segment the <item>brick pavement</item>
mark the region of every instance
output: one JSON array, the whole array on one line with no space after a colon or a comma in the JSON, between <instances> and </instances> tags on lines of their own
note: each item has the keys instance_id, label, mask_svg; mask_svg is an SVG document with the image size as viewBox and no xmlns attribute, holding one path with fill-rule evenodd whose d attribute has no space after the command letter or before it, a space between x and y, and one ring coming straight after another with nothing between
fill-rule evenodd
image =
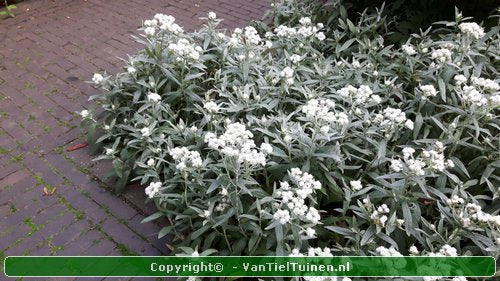
<instances>
[{"instance_id":1,"label":"brick pavement","mask_svg":"<svg viewBox=\"0 0 500 281\"><path fill-rule=\"evenodd\" d=\"M123 196L117 197L110 192L110 183L102 179L110 163L94 163L88 149L65 152L68 145L82 141L78 125L81 118L74 113L88 105L88 97L97 91L87 82L95 72L117 73L123 65L119 58L136 51L139 47L131 37L144 20L159 12L173 15L188 31L199 25L198 18L210 11L216 12L220 18L224 18L223 27L228 28L243 26L251 19L261 19L269 1L221 0L198 1L164 0L141 1L137 0L28 0L18 5L15 18L0 19L0 259L8 255L155 255L168 254L165 240L157 240L155 234L160 228L155 223L139 224L146 214L155 211L154 206L144 204L144 194L141 187L131 187ZM0 274L0 280L14 280L6 277ZM49 193L54 191L53 195L44 195L44 190ZM72 278L60 278L56 280L72 280Z\"/></svg>"}]
</instances>

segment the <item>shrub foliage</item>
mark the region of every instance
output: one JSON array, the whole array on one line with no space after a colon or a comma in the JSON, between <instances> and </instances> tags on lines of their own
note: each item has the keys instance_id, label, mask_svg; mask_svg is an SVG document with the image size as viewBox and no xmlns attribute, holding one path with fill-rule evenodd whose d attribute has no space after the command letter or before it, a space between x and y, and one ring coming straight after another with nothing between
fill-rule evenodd
<instances>
[{"instance_id":1,"label":"shrub foliage","mask_svg":"<svg viewBox=\"0 0 500 281\"><path fill-rule=\"evenodd\" d=\"M159 236L172 235L174 254L261 255L341 255L490 255L498 257L500 252L499 180L500 152L498 63L500 42L498 26L488 31L458 14L455 22L436 23L437 36L430 29L414 35L400 48L385 44L381 14L364 14L355 22L350 21L339 7L339 16L326 26L307 17L298 18L298 25L259 26L259 33L252 25L229 33L217 28L221 20L210 12L202 29L185 33L173 17L160 14L144 22L144 34L137 38L144 46L143 50L129 58L125 71L112 77L95 74L93 81L104 90L95 100L106 114L99 120L92 109L81 112L90 140L102 146L104 152L97 158L112 160L119 193L130 180L146 185L145 192L159 210L145 221L166 217L172 222L160 231ZM273 8L293 11L294 1L287 1Z\"/></svg>"}]
</instances>

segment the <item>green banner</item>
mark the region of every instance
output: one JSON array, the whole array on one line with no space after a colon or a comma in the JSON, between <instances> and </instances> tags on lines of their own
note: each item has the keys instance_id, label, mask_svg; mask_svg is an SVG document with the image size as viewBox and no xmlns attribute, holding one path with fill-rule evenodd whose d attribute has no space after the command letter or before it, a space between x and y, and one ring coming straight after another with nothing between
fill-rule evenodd
<instances>
[{"instance_id":1,"label":"green banner","mask_svg":"<svg viewBox=\"0 0 500 281\"><path fill-rule=\"evenodd\" d=\"M5 259L4 264L5 274L10 277L105 277L109 276L122 277L196 276L203 277L266 277L325 276L372 277L396 277L441 276L490 277L494 275L496 270L495 259L491 257L362 257L355 256L319 257L265 257L257 256L235 257L226 256L196 257L177 256L173 257L141 257L137 256L115 257L101 256L97 257L73 256L38 257L10 256Z\"/></svg>"}]
</instances>

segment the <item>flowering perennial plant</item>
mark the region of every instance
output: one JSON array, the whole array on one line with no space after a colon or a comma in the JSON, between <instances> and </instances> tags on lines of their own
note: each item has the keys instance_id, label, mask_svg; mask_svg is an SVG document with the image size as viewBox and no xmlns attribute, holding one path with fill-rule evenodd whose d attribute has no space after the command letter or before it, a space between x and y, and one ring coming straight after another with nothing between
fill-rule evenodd
<instances>
[{"instance_id":1,"label":"flowering perennial plant","mask_svg":"<svg viewBox=\"0 0 500 281\"><path fill-rule=\"evenodd\" d=\"M384 45L382 38L384 23L376 14L363 14L356 23L341 15L326 26L315 22L313 15L273 26L258 25L227 32L217 27L221 20L210 12L203 29L186 34L173 17L159 14L144 23L142 41L144 49L130 58L123 72L113 77L96 74L92 80L104 92L94 98L106 113L104 118L97 119L93 110L83 110L81 115L91 141L103 147L103 154L97 158L112 160L119 193L130 180L142 183L149 198L154 201L159 211L145 221L166 217L172 222L160 231L159 236L173 235L172 250L177 254L262 255L310 255L337 254L394 256L403 255L500 255L499 198L500 139L498 57L500 42L498 27L487 31L457 14L456 22L449 22L435 34L430 30L414 35L400 47ZM291 14L302 12L299 2L291 0L275 5L274 9L289 9Z\"/></svg>"}]
</instances>

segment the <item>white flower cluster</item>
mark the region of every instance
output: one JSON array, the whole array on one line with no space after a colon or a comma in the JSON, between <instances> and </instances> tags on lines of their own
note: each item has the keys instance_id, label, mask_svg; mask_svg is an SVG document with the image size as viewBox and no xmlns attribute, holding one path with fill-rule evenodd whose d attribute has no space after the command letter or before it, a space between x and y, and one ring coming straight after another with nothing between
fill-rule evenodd
<instances>
[{"instance_id":1,"label":"white flower cluster","mask_svg":"<svg viewBox=\"0 0 500 281\"><path fill-rule=\"evenodd\" d=\"M177 164L176 167L178 170L183 171L187 169L188 168L199 168L202 166L203 162L201 158L200 153L197 151L190 151L188 148L184 147L175 147L169 151L170 156L175 160Z\"/></svg>"},{"instance_id":2,"label":"white flower cluster","mask_svg":"<svg viewBox=\"0 0 500 281\"><path fill-rule=\"evenodd\" d=\"M454 162L450 160L445 160L444 153L443 154L444 149L445 149L443 145L440 141L436 141L432 148L422 151L421 156L423 160L427 165L429 167L434 171L438 171L440 172L444 171L447 167L454 168Z\"/></svg>"},{"instance_id":3,"label":"white flower cluster","mask_svg":"<svg viewBox=\"0 0 500 281\"><path fill-rule=\"evenodd\" d=\"M281 199L281 208L273 214L274 219L279 221L281 224L285 224L294 219L307 223L318 224L320 220L320 215L318 210L311 206L306 206L306 199L317 190L321 189L321 183L315 179L311 174L302 171L298 168L293 168L287 172L293 185L292 187L288 182L281 182L280 187L276 192L276 198ZM307 231L313 235L312 231Z\"/></svg>"},{"instance_id":4,"label":"white flower cluster","mask_svg":"<svg viewBox=\"0 0 500 281\"><path fill-rule=\"evenodd\" d=\"M219 107L216 102L211 101L209 101L204 104L204 109L206 109L209 113L214 114L218 112L220 108Z\"/></svg>"},{"instance_id":5,"label":"white flower cluster","mask_svg":"<svg viewBox=\"0 0 500 281\"><path fill-rule=\"evenodd\" d=\"M145 127L140 130L141 134L143 137L147 137L150 136L151 132L151 130L147 127Z\"/></svg>"},{"instance_id":6,"label":"white flower cluster","mask_svg":"<svg viewBox=\"0 0 500 281\"><path fill-rule=\"evenodd\" d=\"M413 130L415 124L411 120L406 118L406 114L402 110L394 108L388 107L381 112L375 115L373 122L377 124L385 131L390 131L394 129L399 126L404 126L409 129Z\"/></svg>"},{"instance_id":7,"label":"white flower cluster","mask_svg":"<svg viewBox=\"0 0 500 281\"><path fill-rule=\"evenodd\" d=\"M473 86L471 86L465 85L460 92L462 95L462 100L466 103L474 106L479 107L485 106L488 102L487 98Z\"/></svg>"},{"instance_id":8,"label":"white flower cluster","mask_svg":"<svg viewBox=\"0 0 500 281\"><path fill-rule=\"evenodd\" d=\"M456 88L457 93L460 94L462 101L467 105L471 105L476 108L480 108L485 106L489 106L493 108L500 105L500 94L498 91L500 88L499 84L495 81L490 79L486 79L481 77L471 77L470 81L472 85L467 85L467 78L463 75L456 75L454 78L456 86L463 86Z\"/></svg>"},{"instance_id":9,"label":"white flower cluster","mask_svg":"<svg viewBox=\"0 0 500 281\"><path fill-rule=\"evenodd\" d=\"M426 170L433 172L443 172L447 167L454 168L454 162L450 160L446 160L443 152L445 149L442 143L437 140L432 147L428 149L422 151L419 156L415 157L415 149L409 147L405 147L402 152L403 152L402 160L395 159L391 160L391 169L395 172L399 172L403 171L408 174L413 175L422 176L426 174Z\"/></svg>"},{"instance_id":10,"label":"white flower cluster","mask_svg":"<svg viewBox=\"0 0 500 281\"><path fill-rule=\"evenodd\" d=\"M402 51L407 55L411 56L416 54L417 53L413 46L409 44L406 44L402 46Z\"/></svg>"},{"instance_id":11,"label":"white flower cluster","mask_svg":"<svg viewBox=\"0 0 500 281\"><path fill-rule=\"evenodd\" d=\"M208 19L211 20L215 20L217 17L216 13L211 11L208 13Z\"/></svg>"},{"instance_id":12,"label":"white flower cluster","mask_svg":"<svg viewBox=\"0 0 500 281\"><path fill-rule=\"evenodd\" d=\"M452 52L448 49L444 48L440 48L440 49L433 50L431 54L431 58L440 62L444 62L451 61L452 56Z\"/></svg>"},{"instance_id":13,"label":"white flower cluster","mask_svg":"<svg viewBox=\"0 0 500 281\"><path fill-rule=\"evenodd\" d=\"M384 227L388 219L387 215L390 211L387 205L385 204L383 204L380 206L375 210L374 209L370 217L378 226Z\"/></svg>"},{"instance_id":14,"label":"white flower cluster","mask_svg":"<svg viewBox=\"0 0 500 281\"><path fill-rule=\"evenodd\" d=\"M157 30L166 31L177 35L183 33L183 28L175 23L175 18L170 15L160 14L156 14L153 19L144 21L145 30L144 30L146 35L152 36L156 34Z\"/></svg>"},{"instance_id":15,"label":"white flower cluster","mask_svg":"<svg viewBox=\"0 0 500 281\"><path fill-rule=\"evenodd\" d=\"M484 36L484 29L476 23L474 22L466 22L459 24L459 26L458 26L461 32L476 39L478 39Z\"/></svg>"},{"instance_id":16,"label":"white flower cluster","mask_svg":"<svg viewBox=\"0 0 500 281\"><path fill-rule=\"evenodd\" d=\"M498 228L500 228L500 215L492 215L483 211L481 206L473 203L468 203L464 205L465 201L464 199L454 194L451 198L446 201L448 205L452 208L457 210L459 218L461 222L464 227L468 227L472 224L480 225L485 224Z\"/></svg>"},{"instance_id":17,"label":"white flower cluster","mask_svg":"<svg viewBox=\"0 0 500 281\"><path fill-rule=\"evenodd\" d=\"M463 75L459 74L461 75L456 75L454 76L455 84L459 86L467 82L467 78Z\"/></svg>"},{"instance_id":18,"label":"white flower cluster","mask_svg":"<svg viewBox=\"0 0 500 281\"><path fill-rule=\"evenodd\" d=\"M93 76L92 80L94 84L98 85L102 83L104 79L104 78L101 74L97 73L96 72Z\"/></svg>"},{"instance_id":19,"label":"white flower cluster","mask_svg":"<svg viewBox=\"0 0 500 281\"><path fill-rule=\"evenodd\" d=\"M360 180L352 180L351 182L350 180L350 185L353 191L358 191L362 189L363 189L363 187Z\"/></svg>"},{"instance_id":20,"label":"white flower cluster","mask_svg":"<svg viewBox=\"0 0 500 281\"><path fill-rule=\"evenodd\" d=\"M146 187L145 191L146 195L150 198L154 198L159 192L161 187L162 187L162 183L160 182L151 182L148 187Z\"/></svg>"},{"instance_id":21,"label":"white flower cluster","mask_svg":"<svg viewBox=\"0 0 500 281\"><path fill-rule=\"evenodd\" d=\"M262 40L257 31L254 27L250 26L248 26L244 28L244 33L245 41L254 45L258 45L261 41Z\"/></svg>"},{"instance_id":22,"label":"white flower cluster","mask_svg":"<svg viewBox=\"0 0 500 281\"><path fill-rule=\"evenodd\" d=\"M286 66L280 73L280 76L284 79L287 84L293 84L294 80L294 70L290 67Z\"/></svg>"},{"instance_id":23,"label":"white flower cluster","mask_svg":"<svg viewBox=\"0 0 500 281\"><path fill-rule=\"evenodd\" d=\"M167 48L176 55L176 61L179 62L192 61L196 61L200 58L200 54L204 51L203 50L200 46L194 46L196 45L190 43L188 39L181 38L175 43L170 43Z\"/></svg>"},{"instance_id":24,"label":"white flower cluster","mask_svg":"<svg viewBox=\"0 0 500 281\"><path fill-rule=\"evenodd\" d=\"M445 256L454 257L458 256L458 254L457 249L447 244L444 244L440 249L438 253L429 253L428 255L432 257L436 257Z\"/></svg>"},{"instance_id":25,"label":"white flower cluster","mask_svg":"<svg viewBox=\"0 0 500 281\"><path fill-rule=\"evenodd\" d=\"M403 255L393 247L387 248L382 246L378 246L375 251L379 256L394 257L402 257Z\"/></svg>"},{"instance_id":26,"label":"white flower cluster","mask_svg":"<svg viewBox=\"0 0 500 281\"><path fill-rule=\"evenodd\" d=\"M290 57L290 61L295 64L296 64L302 60L303 59L300 55L294 54L293 53Z\"/></svg>"},{"instance_id":27,"label":"white flower cluster","mask_svg":"<svg viewBox=\"0 0 500 281\"><path fill-rule=\"evenodd\" d=\"M274 31L278 37L284 37L289 38L295 36L300 36L306 38L314 36L316 38L320 41L323 41L326 37L323 32L319 31L323 26L323 24L319 23L315 26L311 24L311 19L307 17L304 17L299 20L301 26L296 28L294 27L290 27L283 25L278 26Z\"/></svg>"},{"instance_id":28,"label":"white flower cluster","mask_svg":"<svg viewBox=\"0 0 500 281\"><path fill-rule=\"evenodd\" d=\"M260 165L265 166L266 162L266 156L272 151L272 147L268 144L263 143L258 151L253 139L253 135L250 131L246 130L245 125L237 122L228 124L225 132L218 137L213 133L210 132L205 135L204 140L210 148L218 151L225 156L236 157L239 163L245 163L251 165Z\"/></svg>"},{"instance_id":29,"label":"white flower cluster","mask_svg":"<svg viewBox=\"0 0 500 281\"><path fill-rule=\"evenodd\" d=\"M322 249L319 247L315 247L317 248L310 247L307 252L307 256L312 257L318 256L319 257L331 257L334 255L331 253L331 249L327 247L325 247ZM294 257L304 257L305 255L301 253L299 249L296 248L292 250L292 251L289 255L289 256Z\"/></svg>"},{"instance_id":30,"label":"white flower cluster","mask_svg":"<svg viewBox=\"0 0 500 281\"><path fill-rule=\"evenodd\" d=\"M236 47L244 43L247 44L258 45L261 43L268 48L272 47L272 42L269 41L263 42L263 40L260 36L255 28L251 26L246 26L243 31L241 28L235 28L228 42L229 46ZM223 34L219 34L219 38L223 39L226 36Z\"/></svg>"},{"instance_id":31,"label":"white flower cluster","mask_svg":"<svg viewBox=\"0 0 500 281\"><path fill-rule=\"evenodd\" d=\"M436 96L437 95L437 91L433 85L423 85L419 86L419 88L421 91L423 95L422 99L424 100L430 97Z\"/></svg>"},{"instance_id":32,"label":"white flower cluster","mask_svg":"<svg viewBox=\"0 0 500 281\"><path fill-rule=\"evenodd\" d=\"M156 93L151 93L150 91L147 96L147 100L152 102L157 103L162 100L160 95Z\"/></svg>"},{"instance_id":33,"label":"white flower cluster","mask_svg":"<svg viewBox=\"0 0 500 281\"><path fill-rule=\"evenodd\" d=\"M345 98L349 98L352 104L357 105L364 104L368 102L376 104L380 103L381 99L379 95L374 95L372 91L369 86L362 85L358 88L351 85L348 85L337 91L339 95Z\"/></svg>"},{"instance_id":34,"label":"white flower cluster","mask_svg":"<svg viewBox=\"0 0 500 281\"><path fill-rule=\"evenodd\" d=\"M492 80L479 77L471 77L471 81L474 86L479 88L485 91L490 92L494 92L499 90L500 88L499 84L496 82Z\"/></svg>"},{"instance_id":35,"label":"white flower cluster","mask_svg":"<svg viewBox=\"0 0 500 281\"><path fill-rule=\"evenodd\" d=\"M331 100L327 99L311 99L302 107L302 111L308 119L317 121L321 127L320 131L324 134L328 133L331 126L334 125L338 125L342 126L349 123L349 117L343 112L335 112L335 102Z\"/></svg>"},{"instance_id":36,"label":"white flower cluster","mask_svg":"<svg viewBox=\"0 0 500 281\"><path fill-rule=\"evenodd\" d=\"M90 114L88 110L82 110L80 113L81 117L85 119L86 117L87 119L90 115Z\"/></svg>"}]
</instances>

